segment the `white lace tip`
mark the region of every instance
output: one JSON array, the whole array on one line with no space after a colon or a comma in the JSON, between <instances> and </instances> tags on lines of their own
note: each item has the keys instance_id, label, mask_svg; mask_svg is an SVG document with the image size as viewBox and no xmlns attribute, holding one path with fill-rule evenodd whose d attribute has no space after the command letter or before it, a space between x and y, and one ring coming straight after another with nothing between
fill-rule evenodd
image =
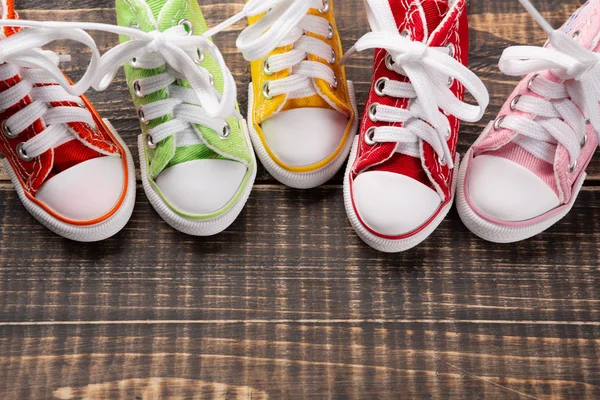
<instances>
[{"instance_id":1,"label":"white lace tip","mask_svg":"<svg viewBox=\"0 0 600 400\"><path fill-rule=\"evenodd\" d=\"M554 29L544 18L541 14L529 0L519 0L523 7L531 14L534 19L542 28L546 33L550 34Z\"/></svg>"},{"instance_id":2,"label":"white lace tip","mask_svg":"<svg viewBox=\"0 0 600 400\"><path fill-rule=\"evenodd\" d=\"M70 55L59 55L59 59L58 57L59 63L67 63L71 62L72 58Z\"/></svg>"},{"instance_id":3,"label":"white lace tip","mask_svg":"<svg viewBox=\"0 0 600 400\"><path fill-rule=\"evenodd\" d=\"M347 61L356 51L354 47L353 47L347 51L342 57L340 60L339 65L341 66L345 65Z\"/></svg>"}]
</instances>

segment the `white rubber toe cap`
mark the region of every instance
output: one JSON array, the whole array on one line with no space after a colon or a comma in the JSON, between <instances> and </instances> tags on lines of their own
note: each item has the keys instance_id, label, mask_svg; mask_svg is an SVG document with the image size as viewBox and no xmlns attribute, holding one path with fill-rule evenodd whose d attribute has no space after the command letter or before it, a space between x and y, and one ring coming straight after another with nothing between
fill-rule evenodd
<instances>
[{"instance_id":1,"label":"white rubber toe cap","mask_svg":"<svg viewBox=\"0 0 600 400\"><path fill-rule=\"evenodd\" d=\"M441 203L440 197L434 190L411 178L406 176L389 172L375 171L360 174L353 182L353 195L356 208L361 219L371 229L381 234L391 236L401 235L411 232L423 225L438 209Z\"/></svg>"},{"instance_id":2,"label":"white rubber toe cap","mask_svg":"<svg viewBox=\"0 0 600 400\"><path fill-rule=\"evenodd\" d=\"M106 214L112 210L122 194L125 174L121 158L105 156L88 160L66 170L50 179L41 186L35 197L61 216L76 221L87 221L96 219Z\"/></svg>"},{"instance_id":3,"label":"white rubber toe cap","mask_svg":"<svg viewBox=\"0 0 600 400\"><path fill-rule=\"evenodd\" d=\"M174 207L182 212L194 215L201 215L208 214L218 211L228 204L237 192L245 176L247 169L242 163L234 161L213 159L195 160L176 165L164 171L157 177L156 182L163 194Z\"/></svg>"},{"instance_id":4,"label":"white rubber toe cap","mask_svg":"<svg viewBox=\"0 0 600 400\"><path fill-rule=\"evenodd\" d=\"M530 170L512 161L499 157L487 155L482 155L474 158L469 169L469 175L466 189L471 201L479 211L492 218L503 221L512 222L525 221L539 216L559 206L560 202L557 196L551 188Z\"/></svg>"},{"instance_id":5,"label":"white rubber toe cap","mask_svg":"<svg viewBox=\"0 0 600 400\"><path fill-rule=\"evenodd\" d=\"M288 165L298 167L313 165L329 157L339 146L344 136L348 123L348 118L335 110L315 108L300 108L282 112L274 115L262 123L261 127L268 145L270 149L280 161Z\"/></svg>"}]
</instances>

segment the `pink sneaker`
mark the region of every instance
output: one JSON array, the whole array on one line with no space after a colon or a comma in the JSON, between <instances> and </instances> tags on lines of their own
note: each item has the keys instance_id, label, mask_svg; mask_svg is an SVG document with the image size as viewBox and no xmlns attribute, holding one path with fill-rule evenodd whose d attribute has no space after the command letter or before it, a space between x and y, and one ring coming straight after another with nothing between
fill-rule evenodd
<instances>
[{"instance_id":1,"label":"pink sneaker","mask_svg":"<svg viewBox=\"0 0 600 400\"><path fill-rule=\"evenodd\" d=\"M457 194L457 205L461 219L472 232L486 240L501 243L520 241L540 233L558 221L570 211L586 176L585 171L598 143L597 134L600 130L600 110L597 105L600 98L600 0L590 0L577 11L560 30L554 30L528 0L519 0L549 35L549 41L545 47L521 46L506 49L499 63L500 69L506 74L516 76L526 75L505 104L496 120L491 122L464 158L460 170Z\"/></svg>"}]
</instances>

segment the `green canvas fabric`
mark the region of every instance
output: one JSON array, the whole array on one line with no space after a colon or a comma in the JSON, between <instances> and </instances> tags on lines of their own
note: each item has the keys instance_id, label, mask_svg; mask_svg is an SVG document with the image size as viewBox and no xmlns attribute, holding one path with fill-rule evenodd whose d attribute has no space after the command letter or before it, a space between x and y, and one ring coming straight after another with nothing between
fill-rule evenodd
<instances>
[{"instance_id":1,"label":"green canvas fabric","mask_svg":"<svg viewBox=\"0 0 600 400\"><path fill-rule=\"evenodd\" d=\"M178 164L192 160L214 158L235 160L248 165L249 169L254 168L250 147L245 137L241 121L232 115L227 121L231 128L230 136L226 139L219 138L218 134L207 127L196 125L206 145L202 144L176 148L175 143L175 137L171 137L159 143L155 149L146 148L149 175L152 181L165 169ZM122 26L129 26L136 25L142 30L147 31L158 30L163 31L177 25L183 18L193 23L195 35L200 35L208 29L197 0L116 0L117 18L118 24ZM132 83L136 79L148 77L163 72L164 68L149 70L137 69L126 63L124 68L129 86L136 107L159 100L167 99L169 95L165 89L148 95L143 98L138 98L133 94ZM222 94L223 88L223 75L213 58L206 54L202 67L212 73L215 78L215 86ZM171 117L165 117L151 121L148 125L141 126L144 134L150 129L171 119ZM187 81L181 81L181 85L191 87ZM129 37L121 37L121 41L129 40Z\"/></svg>"}]
</instances>

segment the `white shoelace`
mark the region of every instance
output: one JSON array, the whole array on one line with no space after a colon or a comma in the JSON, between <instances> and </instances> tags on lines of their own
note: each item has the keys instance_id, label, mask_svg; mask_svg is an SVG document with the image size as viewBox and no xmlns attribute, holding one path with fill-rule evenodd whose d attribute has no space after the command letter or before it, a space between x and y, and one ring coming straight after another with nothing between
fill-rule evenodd
<instances>
[{"instance_id":1,"label":"white shoelace","mask_svg":"<svg viewBox=\"0 0 600 400\"><path fill-rule=\"evenodd\" d=\"M85 77L92 76L84 82L98 90L104 90L109 86L120 67L126 62L137 68L150 69L166 66L166 72L150 77L137 80L133 83L135 94L142 97L162 89L169 89L169 99L144 105L138 109L138 116L142 123L148 123L154 119L169 115L173 117L170 121L156 126L148 132L148 145L153 148L161 141L176 134L176 145L181 146L202 143L191 124L198 124L213 129L222 139L230 135L230 128L226 120L233 115L242 118L236 109L237 94L235 80L225 63L222 55L206 33L201 36L192 35L193 27L189 21L183 20L177 25L163 32L156 31L144 32L138 29L98 23L60 22L44 22L17 20L7 22L2 25L42 28L49 32L62 31L67 38L71 39L71 32L82 32L86 30L102 31L127 36L132 39L114 47L103 55L98 62L91 63ZM222 96L214 87L214 77L201 65L206 54L210 54L222 71L224 83ZM186 79L192 88L187 88L177 84L179 79ZM85 44L97 53L96 46L93 42Z\"/></svg>"},{"instance_id":2,"label":"white shoelace","mask_svg":"<svg viewBox=\"0 0 600 400\"><path fill-rule=\"evenodd\" d=\"M381 78L375 84L375 91L380 96L411 99L409 106L405 109L373 103L368 111L371 120L403 125L372 128L367 132L367 141L371 144L387 142L397 143L397 152L420 158L419 144L421 140L430 144L436 153L441 164L447 164L449 168L454 168L454 160L447 142L451 131L447 115L453 115L462 120L470 122L478 121L482 117L489 102L489 95L484 85L476 75L454 58L454 50L453 46L437 48L429 47L424 43L412 41L408 36L399 34L396 27L385 29L386 21L380 21L381 16L367 8L370 24L373 31L366 34L347 52L342 61L343 63L356 51L363 51L367 49L385 49L388 53L386 57L386 68L408 78L408 83ZM449 86L454 80L459 81L475 98L477 105L471 105L456 98Z\"/></svg>"},{"instance_id":3,"label":"white shoelace","mask_svg":"<svg viewBox=\"0 0 600 400\"><path fill-rule=\"evenodd\" d=\"M79 96L85 92L93 82L95 73L99 63L100 55L91 36L79 29L47 29L43 27L26 29L1 40L1 57L3 62L0 66L0 81L5 81L20 74L21 81L3 92L0 98L0 110L6 110L29 96L32 100L30 104L3 121L1 127L2 133L12 139L16 138L39 119L45 122L44 130L31 139L20 143L17 147L17 156L26 161L31 161L47 151L77 138L76 133L66 124L79 122L87 124L93 129L97 129L92 116ZM70 56L60 56L51 51L39 49L44 45L60 39L74 40L87 46L93 51L88 70L77 84L71 84L58 67L59 61L68 61ZM1 20L0 26L10 26L21 25L12 20ZM75 103L75 106L49 106L53 103Z\"/></svg>"},{"instance_id":4,"label":"white shoelace","mask_svg":"<svg viewBox=\"0 0 600 400\"><path fill-rule=\"evenodd\" d=\"M248 27L239 35L236 44L248 62L264 58L277 48L291 45L293 49L282 54L270 56L264 60L263 69L267 76L275 73L290 69L289 77L264 82L263 93L267 99L284 93L290 98L302 98L317 94L313 79L322 79L332 87L337 88L338 80L331 66L336 63L336 54L333 48L323 40L306 34L311 33L329 40L334 36L333 27L326 18L315 15L308 14L308 10L315 9L325 13L329 11L330 5L328 0L249 0L240 12L207 32L213 35L213 31L220 31L247 17L267 13L260 21ZM327 61L325 63L307 60L309 54Z\"/></svg>"},{"instance_id":5,"label":"white shoelace","mask_svg":"<svg viewBox=\"0 0 600 400\"><path fill-rule=\"evenodd\" d=\"M575 32L572 37L560 30L554 30L550 25L528 0L519 0L536 21L548 34L550 47L518 46L507 48L502 55L499 65L502 72L508 75L517 76L535 73L529 82L528 89L543 98L525 95L515 97L511 103L511 109L533 114L531 118L515 116L501 116L494 122L495 129L506 128L519 134L513 141L538 158L553 165L557 143L563 145L570 155L570 173L574 170L582 149L586 143L586 125L591 123L596 133L600 134L600 112L598 104L600 97L600 55L584 47L575 40L581 32ZM565 83L553 82L537 74L548 69Z\"/></svg>"}]
</instances>

